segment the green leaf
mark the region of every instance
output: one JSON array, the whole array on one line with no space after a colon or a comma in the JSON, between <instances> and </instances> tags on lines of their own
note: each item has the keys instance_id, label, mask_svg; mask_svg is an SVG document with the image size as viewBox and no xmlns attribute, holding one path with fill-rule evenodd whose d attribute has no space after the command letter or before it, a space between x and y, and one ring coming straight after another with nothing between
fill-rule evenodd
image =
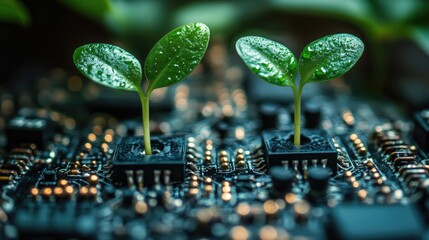
<instances>
[{"instance_id":1,"label":"green leaf","mask_svg":"<svg viewBox=\"0 0 429 240\"><path fill-rule=\"evenodd\" d=\"M200 23L192 23L177 28L173 30L166 35L151 49L145 62L144 70L146 77L149 81L148 92L154 89L169 86L182 80L191 73L203 57L208 45L210 32L208 27L204 24Z\"/></svg>"},{"instance_id":2,"label":"green leaf","mask_svg":"<svg viewBox=\"0 0 429 240\"><path fill-rule=\"evenodd\" d=\"M21 25L22 26L28 26L30 23L30 17L28 12L24 5L19 1L17 0L0 0L0 21L3 22L7 22Z\"/></svg>"},{"instance_id":3,"label":"green leaf","mask_svg":"<svg viewBox=\"0 0 429 240\"><path fill-rule=\"evenodd\" d=\"M294 86L297 72L297 61L292 52L285 46L279 43L262 37L252 36L247 36L239 39L236 44L236 48L239 55L249 68L253 72L261 78L269 83L281 86Z\"/></svg>"},{"instance_id":4,"label":"green leaf","mask_svg":"<svg viewBox=\"0 0 429 240\"><path fill-rule=\"evenodd\" d=\"M90 44L84 45L76 49L73 55L73 59L76 66L86 77L102 85L116 89L132 91L139 91L141 88L142 70L139 61L132 55L123 49L113 45L100 43Z\"/></svg>"},{"instance_id":5,"label":"green leaf","mask_svg":"<svg viewBox=\"0 0 429 240\"><path fill-rule=\"evenodd\" d=\"M350 34L334 34L316 40L306 46L301 54L299 61L299 70L303 84L310 82L314 82L328 80L340 77L351 69L358 60L362 54L364 49L364 44L360 39Z\"/></svg>"}]
</instances>

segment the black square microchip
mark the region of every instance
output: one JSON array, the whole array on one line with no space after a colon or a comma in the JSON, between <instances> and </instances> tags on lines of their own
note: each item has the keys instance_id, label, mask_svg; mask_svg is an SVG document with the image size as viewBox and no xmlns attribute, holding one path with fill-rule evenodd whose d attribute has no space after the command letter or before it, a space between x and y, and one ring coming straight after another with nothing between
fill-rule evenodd
<instances>
[{"instance_id":1,"label":"black square microchip","mask_svg":"<svg viewBox=\"0 0 429 240\"><path fill-rule=\"evenodd\" d=\"M143 137L125 137L120 139L117 144L115 150L112 163L113 169L112 179L116 185L124 185L128 183L129 174L131 174L137 184L138 180L138 172L143 173L144 185L147 186L152 186L154 183L155 175L155 171L160 171L160 183L164 183L164 174L168 171L170 174L170 182L183 182L185 174L185 163L186 141L186 137L182 135L178 136L155 136L151 138L152 148L153 154L149 156L144 155L144 150Z\"/></svg>"},{"instance_id":2,"label":"black square microchip","mask_svg":"<svg viewBox=\"0 0 429 240\"><path fill-rule=\"evenodd\" d=\"M8 141L8 148L10 149L15 147L19 147L22 143L34 143L38 148L43 150L49 139L51 139L53 135L53 124L49 119L45 118L22 116L16 116L7 123L6 129L6 133Z\"/></svg>"},{"instance_id":3,"label":"black square microchip","mask_svg":"<svg viewBox=\"0 0 429 240\"><path fill-rule=\"evenodd\" d=\"M330 168L335 175L337 168L337 151L331 138L327 137L325 132L320 130L304 130L301 135L301 145L297 147L293 143L293 131L276 131L263 131L262 134L263 147L267 161L268 168L279 165L283 165L287 164L289 167L293 167L294 163L298 165L298 169L301 170L304 163L309 167L314 165L321 166L325 165Z\"/></svg>"},{"instance_id":4,"label":"black square microchip","mask_svg":"<svg viewBox=\"0 0 429 240\"><path fill-rule=\"evenodd\" d=\"M329 228L328 234L330 239L355 240L366 240L387 239L391 240L408 239L421 239L423 232L423 225L421 217L413 205L339 205L331 210L331 220L328 226Z\"/></svg>"},{"instance_id":5,"label":"black square microchip","mask_svg":"<svg viewBox=\"0 0 429 240\"><path fill-rule=\"evenodd\" d=\"M414 117L415 126L413 132L413 136L416 141L421 148L425 150L429 150L429 125L428 121L429 111L424 110L415 114Z\"/></svg>"}]
</instances>

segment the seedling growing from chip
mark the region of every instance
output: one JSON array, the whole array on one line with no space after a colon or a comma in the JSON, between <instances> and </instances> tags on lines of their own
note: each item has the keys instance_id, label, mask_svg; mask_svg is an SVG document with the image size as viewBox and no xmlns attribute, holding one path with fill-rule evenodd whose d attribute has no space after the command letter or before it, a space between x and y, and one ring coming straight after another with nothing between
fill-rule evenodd
<instances>
[{"instance_id":1,"label":"seedling growing from chip","mask_svg":"<svg viewBox=\"0 0 429 240\"><path fill-rule=\"evenodd\" d=\"M254 73L267 82L275 85L291 87L294 95L294 103L295 107L294 118L294 145L299 147L301 136L301 97L303 88L306 83L317 82L338 78L350 70L358 60L362 54L364 49L364 44L359 38L350 34L334 34L316 40L312 42L304 48L298 61L290 50L282 44L262 37L252 36L243 37L238 40L236 44L236 48L239 55L249 68ZM297 81L298 71L300 76Z\"/></svg>"},{"instance_id":2,"label":"seedling growing from chip","mask_svg":"<svg viewBox=\"0 0 429 240\"><path fill-rule=\"evenodd\" d=\"M76 49L73 55L73 59L76 66L85 76L97 83L111 88L130 91L135 91L139 94L142 106L145 154L150 156L152 153L150 138L149 113L149 102L151 93L155 89L169 86L183 80L188 75L189 75L201 60L207 48L210 34L208 27L204 24L200 23L192 23L177 28L173 30L166 35L152 48L147 57L144 66L144 72L148 83L146 91L142 89L142 69L138 60L132 55L123 49L113 45L101 43L97 43L84 45Z\"/></svg>"}]
</instances>

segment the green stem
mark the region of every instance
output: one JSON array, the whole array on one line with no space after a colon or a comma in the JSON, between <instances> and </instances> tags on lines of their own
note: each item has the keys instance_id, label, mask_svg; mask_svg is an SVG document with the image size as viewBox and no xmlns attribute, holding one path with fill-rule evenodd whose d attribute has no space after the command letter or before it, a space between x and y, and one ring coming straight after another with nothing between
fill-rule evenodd
<instances>
[{"instance_id":1,"label":"green stem","mask_svg":"<svg viewBox=\"0 0 429 240\"><path fill-rule=\"evenodd\" d=\"M301 97L303 85L300 84L298 91L297 92L295 88L293 89L294 97L294 145L296 146L300 146L301 130Z\"/></svg>"},{"instance_id":2,"label":"green stem","mask_svg":"<svg viewBox=\"0 0 429 240\"><path fill-rule=\"evenodd\" d=\"M150 137L150 127L149 108L150 92L147 92L146 96L141 90L139 91L138 92L140 97L142 108L143 132L144 138L145 155L152 155L152 151Z\"/></svg>"}]
</instances>

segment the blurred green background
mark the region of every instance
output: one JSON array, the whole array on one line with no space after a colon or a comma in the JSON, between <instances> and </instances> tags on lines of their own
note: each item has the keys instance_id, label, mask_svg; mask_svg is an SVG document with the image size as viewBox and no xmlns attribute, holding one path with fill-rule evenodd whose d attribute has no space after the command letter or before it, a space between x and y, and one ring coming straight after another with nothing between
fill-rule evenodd
<instances>
[{"instance_id":1,"label":"blurred green background","mask_svg":"<svg viewBox=\"0 0 429 240\"><path fill-rule=\"evenodd\" d=\"M244 35L251 34L264 36L282 42L298 55L304 46L313 40L325 35L341 32L349 32L362 38L366 46L364 56L345 78L355 94L377 98L388 96L415 109L429 106L429 38L429 1L423 0L277 0L255 1L242 0L234 1L200 1L106 0L0 0L0 69L3 91L11 91L22 88L21 80L27 86L34 84L32 79L44 73L47 69L60 68L71 74L77 74L71 60L72 53L76 47L89 42L106 42L119 45L136 55L143 63L147 53L156 41L173 28L185 23L198 21L206 23L211 29L212 41L224 43L232 64L241 63L237 60L234 48L235 40Z\"/></svg>"}]
</instances>

